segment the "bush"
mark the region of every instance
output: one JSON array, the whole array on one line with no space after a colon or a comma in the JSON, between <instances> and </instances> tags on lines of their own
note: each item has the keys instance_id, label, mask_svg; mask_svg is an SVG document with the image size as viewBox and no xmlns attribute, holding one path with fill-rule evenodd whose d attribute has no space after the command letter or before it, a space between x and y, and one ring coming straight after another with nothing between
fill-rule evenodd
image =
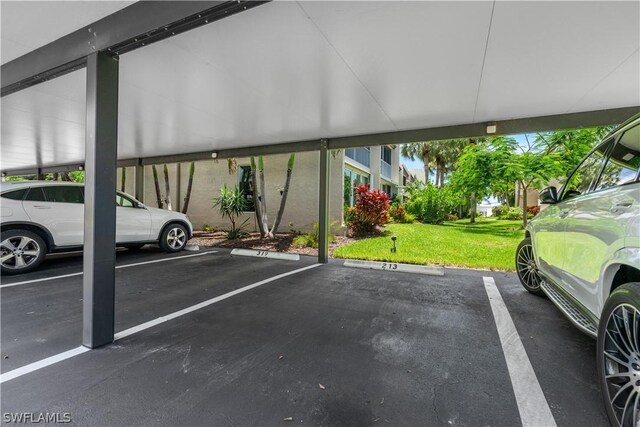
<instances>
[{"instance_id":1,"label":"bush","mask_svg":"<svg viewBox=\"0 0 640 427\"><path fill-rule=\"evenodd\" d=\"M305 247L318 248L319 244L319 227L318 223L314 223L313 227L315 232L309 232L300 234L293 239L293 245L297 247ZM335 242L336 236L332 234L329 234L329 243Z\"/></svg>"},{"instance_id":2,"label":"bush","mask_svg":"<svg viewBox=\"0 0 640 427\"><path fill-rule=\"evenodd\" d=\"M387 194L379 190L369 191L368 185L359 185L355 187L356 195L356 203L354 207L348 209L345 213L345 222L351 231L356 235L373 232L376 226L384 225L389 219L388 213L389 207L389 198Z\"/></svg>"},{"instance_id":3,"label":"bush","mask_svg":"<svg viewBox=\"0 0 640 427\"><path fill-rule=\"evenodd\" d=\"M455 214L447 214L447 221L458 221L459 219L459 217Z\"/></svg>"},{"instance_id":4,"label":"bush","mask_svg":"<svg viewBox=\"0 0 640 427\"><path fill-rule=\"evenodd\" d=\"M527 208L528 217L533 217L537 215L540 211L540 206L531 206Z\"/></svg>"},{"instance_id":5,"label":"bush","mask_svg":"<svg viewBox=\"0 0 640 427\"><path fill-rule=\"evenodd\" d=\"M202 229L203 232L211 233L215 231L214 227L208 224L203 224Z\"/></svg>"},{"instance_id":6,"label":"bush","mask_svg":"<svg viewBox=\"0 0 640 427\"><path fill-rule=\"evenodd\" d=\"M509 208L505 205L501 205L493 208L492 209L492 215L495 217L500 218L505 214L508 209Z\"/></svg>"},{"instance_id":7,"label":"bush","mask_svg":"<svg viewBox=\"0 0 640 427\"><path fill-rule=\"evenodd\" d=\"M400 205L395 205L394 203L389 209L389 215L392 220L400 223L404 222L405 217L407 213L404 207Z\"/></svg>"},{"instance_id":8,"label":"bush","mask_svg":"<svg viewBox=\"0 0 640 427\"><path fill-rule=\"evenodd\" d=\"M416 217L413 215L409 213L406 213L403 219L404 220L399 221L400 223L409 224L413 223L416 221Z\"/></svg>"},{"instance_id":9,"label":"bush","mask_svg":"<svg viewBox=\"0 0 640 427\"><path fill-rule=\"evenodd\" d=\"M451 186L446 185L439 189L433 185L429 184L421 188L414 190L408 202L406 203L407 211L415 216L421 221L426 223L439 224L447 220L449 214L454 211L460 199Z\"/></svg>"},{"instance_id":10,"label":"bush","mask_svg":"<svg viewBox=\"0 0 640 427\"><path fill-rule=\"evenodd\" d=\"M523 219L523 215L522 208L518 207L511 207L507 209L506 209L502 216L499 217L499 219L514 220L521 220Z\"/></svg>"}]
</instances>

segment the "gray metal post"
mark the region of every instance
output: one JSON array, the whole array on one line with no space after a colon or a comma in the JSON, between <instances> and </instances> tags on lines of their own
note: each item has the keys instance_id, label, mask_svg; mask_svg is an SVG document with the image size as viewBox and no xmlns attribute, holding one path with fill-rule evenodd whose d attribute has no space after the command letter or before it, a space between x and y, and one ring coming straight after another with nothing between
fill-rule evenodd
<instances>
[{"instance_id":1,"label":"gray metal post","mask_svg":"<svg viewBox=\"0 0 640 427\"><path fill-rule=\"evenodd\" d=\"M115 197L117 161L118 60L103 53L99 52L87 56L87 70L85 160L84 250L83 269L83 346L94 348L113 342L114 336L115 253L116 212Z\"/></svg>"},{"instance_id":2,"label":"gray metal post","mask_svg":"<svg viewBox=\"0 0 640 427\"><path fill-rule=\"evenodd\" d=\"M45 178L44 173L43 175L42 170L41 168L37 168L36 179L39 180L44 180Z\"/></svg>"},{"instance_id":3,"label":"gray metal post","mask_svg":"<svg viewBox=\"0 0 640 427\"><path fill-rule=\"evenodd\" d=\"M319 183L319 217L318 221L319 227L318 263L328 263L329 255L329 246L328 242L329 230L329 195L330 173L330 153L328 147L328 140L322 139L320 145L320 160Z\"/></svg>"},{"instance_id":4,"label":"gray metal post","mask_svg":"<svg viewBox=\"0 0 640 427\"><path fill-rule=\"evenodd\" d=\"M138 159L138 163L135 167L135 198L140 202L144 203L144 165L142 165L141 159Z\"/></svg>"}]
</instances>

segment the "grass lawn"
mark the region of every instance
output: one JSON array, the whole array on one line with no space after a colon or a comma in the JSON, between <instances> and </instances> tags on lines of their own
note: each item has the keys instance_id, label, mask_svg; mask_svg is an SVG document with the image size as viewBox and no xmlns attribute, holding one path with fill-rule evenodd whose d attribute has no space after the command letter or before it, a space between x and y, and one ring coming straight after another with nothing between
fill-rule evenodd
<instances>
[{"instance_id":1,"label":"grass lawn","mask_svg":"<svg viewBox=\"0 0 640 427\"><path fill-rule=\"evenodd\" d=\"M428 265L454 266L495 270L513 271L516 247L524 237L524 231L520 229L522 222L480 218L475 226L470 224L468 219L454 222L446 222L442 225L416 224L390 224L385 227L385 235L375 237L365 238L354 243L336 249L334 256L340 258L346 258ZM397 235L397 252L392 254L390 250L392 246L391 235Z\"/></svg>"}]
</instances>

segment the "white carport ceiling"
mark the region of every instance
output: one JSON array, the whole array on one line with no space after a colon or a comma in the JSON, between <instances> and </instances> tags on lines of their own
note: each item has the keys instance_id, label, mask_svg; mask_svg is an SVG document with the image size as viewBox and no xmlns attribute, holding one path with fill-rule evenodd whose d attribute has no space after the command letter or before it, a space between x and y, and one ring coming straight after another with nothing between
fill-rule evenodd
<instances>
[{"instance_id":1,"label":"white carport ceiling","mask_svg":"<svg viewBox=\"0 0 640 427\"><path fill-rule=\"evenodd\" d=\"M119 158L123 159L234 148L306 140L570 113L640 105L640 2L386 2L272 2L120 56ZM79 162L84 160L85 72L80 70L2 98L2 170ZM70 19L68 2L47 2L47 8L37 9L29 2L2 4L2 45L12 58L126 5L109 2L81 2L74 19ZM33 26L5 25L25 17L25 11L48 30L39 33Z\"/></svg>"}]
</instances>

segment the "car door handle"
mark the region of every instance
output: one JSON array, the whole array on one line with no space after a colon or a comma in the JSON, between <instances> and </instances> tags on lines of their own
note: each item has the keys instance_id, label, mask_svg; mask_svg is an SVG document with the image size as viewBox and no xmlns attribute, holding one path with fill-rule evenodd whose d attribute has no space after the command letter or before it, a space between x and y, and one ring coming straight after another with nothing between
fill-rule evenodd
<instances>
[{"instance_id":1,"label":"car door handle","mask_svg":"<svg viewBox=\"0 0 640 427\"><path fill-rule=\"evenodd\" d=\"M634 202L630 201L626 201L624 202L620 202L614 203L610 209L610 212L615 213L628 208L632 206Z\"/></svg>"},{"instance_id":2,"label":"car door handle","mask_svg":"<svg viewBox=\"0 0 640 427\"><path fill-rule=\"evenodd\" d=\"M38 209L51 209L51 207L50 206L34 205L33 208Z\"/></svg>"}]
</instances>

